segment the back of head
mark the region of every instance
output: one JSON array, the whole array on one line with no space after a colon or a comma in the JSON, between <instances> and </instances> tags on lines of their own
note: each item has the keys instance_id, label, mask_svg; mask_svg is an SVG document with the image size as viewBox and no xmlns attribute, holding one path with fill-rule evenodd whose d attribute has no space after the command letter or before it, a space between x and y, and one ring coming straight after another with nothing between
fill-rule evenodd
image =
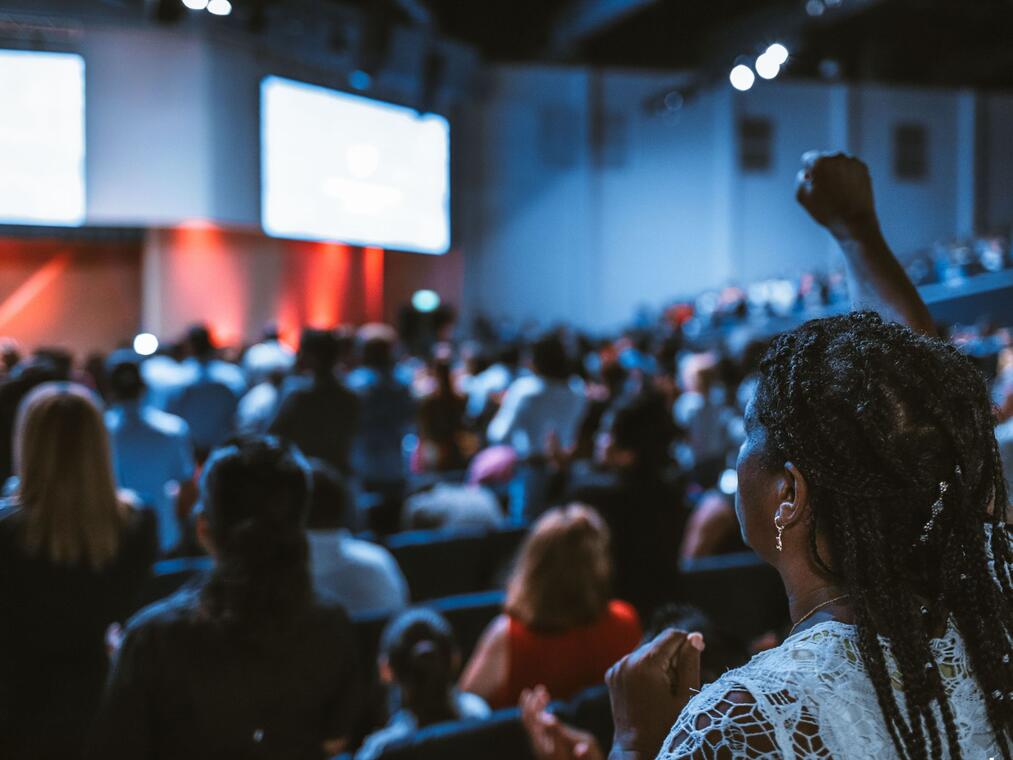
<instances>
[{"instance_id":1,"label":"back of head","mask_svg":"<svg viewBox=\"0 0 1013 760\"><path fill-rule=\"evenodd\" d=\"M506 611L531 629L543 633L558 632L595 622L604 613L609 601L612 571L609 544L609 531L601 517L591 508L577 504L547 511L534 525L523 545L507 588Z\"/></svg>"},{"instance_id":2,"label":"back of head","mask_svg":"<svg viewBox=\"0 0 1013 760\"><path fill-rule=\"evenodd\" d=\"M570 360L565 347L560 337L555 333L550 333L538 339L532 346L532 365L536 374L548 380L564 381L570 377L572 368Z\"/></svg>"},{"instance_id":3,"label":"back of head","mask_svg":"<svg viewBox=\"0 0 1013 760\"><path fill-rule=\"evenodd\" d=\"M326 376L332 373L337 363L339 356L339 342L333 331L307 328L301 334L299 353L299 361L301 366L317 375Z\"/></svg>"},{"instance_id":4,"label":"back of head","mask_svg":"<svg viewBox=\"0 0 1013 760\"><path fill-rule=\"evenodd\" d=\"M205 606L212 617L225 624L249 631L281 631L308 606L311 596L304 522L309 491L309 467L297 451L270 437L238 438L213 452L207 464L202 481L203 514L216 557L216 569L204 592Z\"/></svg>"},{"instance_id":5,"label":"back of head","mask_svg":"<svg viewBox=\"0 0 1013 760\"><path fill-rule=\"evenodd\" d=\"M458 718L452 698L452 691L457 669L458 652L451 626L437 611L424 608L416 608L404 612L388 624L381 637L381 653L388 663L402 694L402 704L414 714L420 728L435 723Z\"/></svg>"},{"instance_id":6,"label":"back of head","mask_svg":"<svg viewBox=\"0 0 1013 760\"><path fill-rule=\"evenodd\" d=\"M110 399L115 402L133 401L141 397L145 389L145 384L140 371L140 357L129 349L121 349L112 353L107 359L105 364L106 372L106 383Z\"/></svg>"},{"instance_id":7,"label":"back of head","mask_svg":"<svg viewBox=\"0 0 1013 760\"><path fill-rule=\"evenodd\" d=\"M849 595L859 633L860 651L894 736L911 736L903 744L925 747L943 731L933 713L939 704L952 753L956 741L950 709L928 642L949 619L957 624L985 698L993 728L1013 737L1013 714L1002 700L1013 680L1013 591L1007 574L989 569L1008 566L1013 554L1004 528L1008 500L995 437L993 412L982 375L952 346L866 311L812 321L776 339L763 360L753 410L766 439L764 456L773 470L791 461L804 475L809 491L811 555ZM896 699L879 636L889 641L901 677L908 715L924 716L925 724L907 728ZM817 535L827 548L828 557L817 552Z\"/></svg>"},{"instance_id":8,"label":"back of head","mask_svg":"<svg viewBox=\"0 0 1013 760\"><path fill-rule=\"evenodd\" d=\"M209 359L214 355L215 347L209 330L206 325L201 324L191 326L187 332L186 344L191 355L200 359Z\"/></svg>"},{"instance_id":9,"label":"back of head","mask_svg":"<svg viewBox=\"0 0 1013 760\"><path fill-rule=\"evenodd\" d=\"M664 467L670 462L670 448L676 434L676 428L664 398L661 394L650 391L644 391L621 402L612 417L610 430L613 444L617 448L633 452L635 456L635 468L639 471L654 471Z\"/></svg>"},{"instance_id":10,"label":"back of head","mask_svg":"<svg viewBox=\"0 0 1013 760\"><path fill-rule=\"evenodd\" d=\"M327 462L319 459L310 459L312 488L307 526L308 530L336 530L347 526L349 496L344 479L339 471Z\"/></svg>"},{"instance_id":11,"label":"back of head","mask_svg":"<svg viewBox=\"0 0 1013 760\"><path fill-rule=\"evenodd\" d=\"M388 325L375 323L365 325L360 329L357 336L361 349L361 361L364 366L383 371L388 369L392 366L394 359L394 351L397 340L397 333Z\"/></svg>"},{"instance_id":12,"label":"back of head","mask_svg":"<svg viewBox=\"0 0 1013 760\"><path fill-rule=\"evenodd\" d=\"M23 400L19 409L15 442L16 469L20 479L18 497L26 516L26 543L29 550L46 555L53 562L71 564L85 563L94 568L101 568L115 557L120 542L124 513L117 497L112 469L109 442L101 411L87 389L71 383L45 383L34 390Z\"/></svg>"}]
</instances>

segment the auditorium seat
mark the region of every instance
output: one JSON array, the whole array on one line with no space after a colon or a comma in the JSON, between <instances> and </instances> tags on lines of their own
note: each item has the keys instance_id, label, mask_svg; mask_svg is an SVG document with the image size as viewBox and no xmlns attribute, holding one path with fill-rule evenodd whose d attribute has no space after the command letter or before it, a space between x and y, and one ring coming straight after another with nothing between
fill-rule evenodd
<instances>
[{"instance_id":1,"label":"auditorium seat","mask_svg":"<svg viewBox=\"0 0 1013 760\"><path fill-rule=\"evenodd\" d=\"M138 609L166 597L171 595L187 583L212 569L213 563L211 557L185 557L162 560L154 564L151 575L142 592L142 597L139 601Z\"/></svg>"},{"instance_id":2,"label":"auditorium seat","mask_svg":"<svg viewBox=\"0 0 1013 760\"><path fill-rule=\"evenodd\" d=\"M697 607L705 613L723 630L745 643L769 631L782 627L788 620L787 600L782 581L776 570L750 551L691 560L683 564L680 585L682 589L681 600Z\"/></svg>"},{"instance_id":3,"label":"auditorium seat","mask_svg":"<svg viewBox=\"0 0 1013 760\"><path fill-rule=\"evenodd\" d=\"M381 760L444 760L448 758L481 758L485 760L527 760L533 756L517 707L495 711L487 720L466 720L439 724L423 729L411 737L390 746L380 756ZM564 722L593 734L606 752L611 745L613 728L607 687L601 685L584 691L571 701L554 703L548 708Z\"/></svg>"},{"instance_id":4,"label":"auditorium seat","mask_svg":"<svg viewBox=\"0 0 1013 760\"><path fill-rule=\"evenodd\" d=\"M533 756L517 708L495 711L490 718L483 720L469 720L438 724L423 729L407 739L390 745L380 756L381 760L446 760L450 758L480 758L484 760L531 760Z\"/></svg>"},{"instance_id":5,"label":"auditorium seat","mask_svg":"<svg viewBox=\"0 0 1013 760\"><path fill-rule=\"evenodd\" d=\"M468 660L486 626L502 611L505 596L501 590L452 596L428 601L422 605L436 610L446 617L452 627L462 655L462 662ZM360 616L353 618L359 650L365 662L374 663L379 652L380 639L383 629L391 618L388 614Z\"/></svg>"},{"instance_id":6,"label":"auditorium seat","mask_svg":"<svg viewBox=\"0 0 1013 760\"><path fill-rule=\"evenodd\" d=\"M388 536L384 543L394 556L408 581L411 598L414 602L454 595L488 590L502 586L511 563L527 531L527 527L519 526L489 531L481 530L440 530L404 532Z\"/></svg>"},{"instance_id":7,"label":"auditorium seat","mask_svg":"<svg viewBox=\"0 0 1013 760\"><path fill-rule=\"evenodd\" d=\"M484 590L484 578L486 542L486 531L437 531L410 531L389 536L385 543L399 564L408 582L411 599L416 603L445 596Z\"/></svg>"},{"instance_id":8,"label":"auditorium seat","mask_svg":"<svg viewBox=\"0 0 1013 760\"><path fill-rule=\"evenodd\" d=\"M494 618L502 612L505 598L504 592L498 590L468 594L458 595L430 601L425 605L439 611L450 623L461 651L463 662L467 662L485 629Z\"/></svg>"}]
</instances>

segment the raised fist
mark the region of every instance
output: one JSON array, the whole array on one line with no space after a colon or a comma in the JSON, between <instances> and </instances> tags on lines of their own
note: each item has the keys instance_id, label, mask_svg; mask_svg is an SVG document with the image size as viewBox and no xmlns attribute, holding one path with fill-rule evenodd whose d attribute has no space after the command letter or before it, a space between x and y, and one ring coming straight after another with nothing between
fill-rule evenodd
<instances>
[{"instance_id":1,"label":"raised fist","mask_svg":"<svg viewBox=\"0 0 1013 760\"><path fill-rule=\"evenodd\" d=\"M849 234L877 225L870 175L865 164L858 159L841 153L831 154L810 151L802 156L803 168L798 172L796 186L796 199L816 221L836 235Z\"/></svg>"}]
</instances>

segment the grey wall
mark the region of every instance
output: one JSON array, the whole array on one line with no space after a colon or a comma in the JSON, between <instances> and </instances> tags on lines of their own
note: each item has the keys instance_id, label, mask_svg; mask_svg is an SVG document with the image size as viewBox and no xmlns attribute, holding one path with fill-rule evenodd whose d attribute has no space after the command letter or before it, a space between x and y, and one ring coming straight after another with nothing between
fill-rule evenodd
<instances>
[{"instance_id":1,"label":"grey wall","mask_svg":"<svg viewBox=\"0 0 1013 760\"><path fill-rule=\"evenodd\" d=\"M459 150L482 168L466 184L469 206L461 211L469 310L474 313L547 323L563 318L607 328L629 320L640 305L656 307L701 290L835 266L837 255L829 239L793 201L793 186L805 150L850 150L868 161L886 234L901 257L936 242L1005 224L1013 217L1013 97L977 96L968 92L764 81L745 94L722 87L696 96L674 120L644 110L644 99L673 82L673 73L611 72L525 66L497 68L481 104L470 110ZM896 178L893 167L893 133L898 123L922 124L927 134L928 173L915 182ZM767 118L773 127L771 165L763 171L745 171L739 165L738 123L745 116ZM567 111L565 165L538 148L540 122L550 122L559 111ZM992 153L987 180L980 169L983 157Z\"/></svg>"}]
</instances>

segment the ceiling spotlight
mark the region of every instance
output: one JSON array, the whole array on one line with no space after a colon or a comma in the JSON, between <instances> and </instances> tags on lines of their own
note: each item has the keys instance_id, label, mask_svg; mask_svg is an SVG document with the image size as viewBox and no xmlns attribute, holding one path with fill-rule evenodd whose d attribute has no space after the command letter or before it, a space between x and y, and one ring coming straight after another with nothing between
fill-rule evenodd
<instances>
[{"instance_id":1,"label":"ceiling spotlight","mask_svg":"<svg viewBox=\"0 0 1013 760\"><path fill-rule=\"evenodd\" d=\"M733 87L740 91L747 91L752 87L755 81L755 77L753 71L746 65L742 64L738 64L730 71L729 79Z\"/></svg>"},{"instance_id":2,"label":"ceiling spotlight","mask_svg":"<svg viewBox=\"0 0 1013 760\"><path fill-rule=\"evenodd\" d=\"M182 0L182 4L187 8L191 10L204 10L208 4L208 0Z\"/></svg>"},{"instance_id":3,"label":"ceiling spotlight","mask_svg":"<svg viewBox=\"0 0 1013 760\"><path fill-rule=\"evenodd\" d=\"M806 13L810 16L816 17L822 15L825 9L825 7L822 0L808 0L805 6Z\"/></svg>"},{"instance_id":4,"label":"ceiling spotlight","mask_svg":"<svg viewBox=\"0 0 1013 760\"><path fill-rule=\"evenodd\" d=\"M207 7L208 12L220 16L228 16L232 11L232 3L228 0L209 0Z\"/></svg>"},{"instance_id":5,"label":"ceiling spotlight","mask_svg":"<svg viewBox=\"0 0 1013 760\"><path fill-rule=\"evenodd\" d=\"M772 43L766 50L764 55L768 56L774 60L779 66L785 64L789 57L789 51L782 43Z\"/></svg>"},{"instance_id":6,"label":"ceiling spotlight","mask_svg":"<svg viewBox=\"0 0 1013 760\"><path fill-rule=\"evenodd\" d=\"M156 336L150 333L140 333L133 339L133 347L135 352L142 356L148 356L152 355L158 350L159 342Z\"/></svg>"},{"instance_id":7,"label":"ceiling spotlight","mask_svg":"<svg viewBox=\"0 0 1013 760\"><path fill-rule=\"evenodd\" d=\"M757 58L755 66L756 72L762 79L770 80L776 77L780 70L780 64L768 53L764 53Z\"/></svg>"}]
</instances>

